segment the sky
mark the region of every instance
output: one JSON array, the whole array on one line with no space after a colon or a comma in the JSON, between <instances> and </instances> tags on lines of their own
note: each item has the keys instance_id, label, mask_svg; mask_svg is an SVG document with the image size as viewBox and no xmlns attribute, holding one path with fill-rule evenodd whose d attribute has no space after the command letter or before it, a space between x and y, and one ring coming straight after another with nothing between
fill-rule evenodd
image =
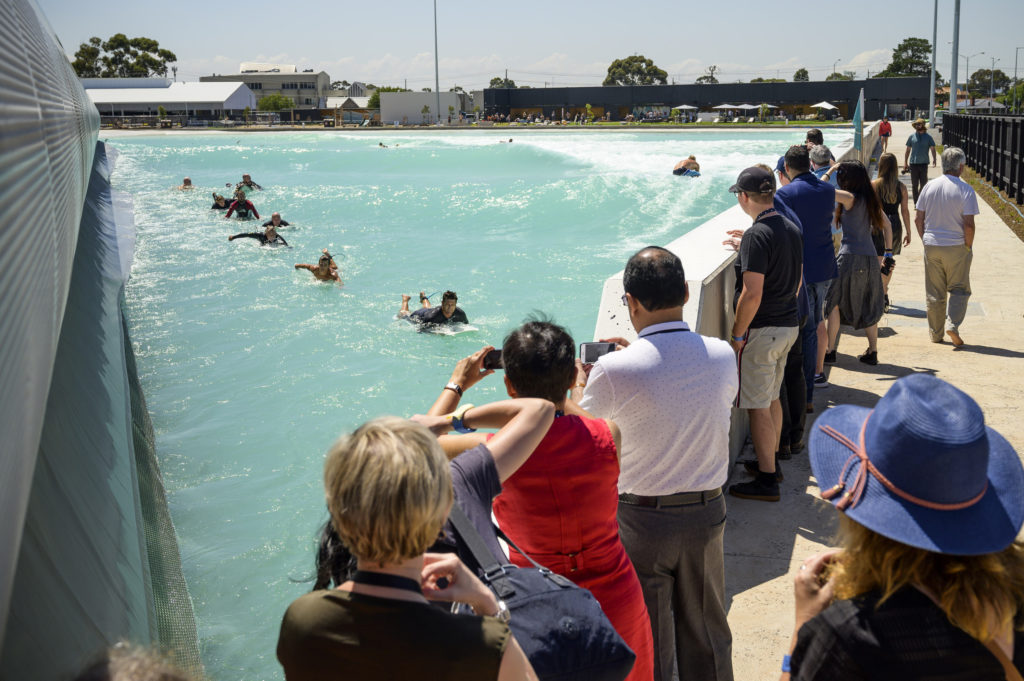
<instances>
[{"instance_id":1,"label":"sky","mask_svg":"<svg viewBox=\"0 0 1024 681\"><path fill-rule=\"evenodd\" d=\"M762 3L749 1L609 0L534 3L469 0L436 0L440 86L443 91L458 85L467 90L485 88L493 77L506 74L518 85L536 87L600 85L612 60L641 53L669 74L669 82L690 83L715 64L719 82L747 81L756 77L780 77L790 81L798 67L808 69L811 80L822 80L833 71L854 71L859 79L886 68L894 48L906 37L932 38L934 0L877 0ZM430 0L385 0L295 4L274 0L254 0L222 6L196 0L157 3L152 0L106 0L96 4L73 0L37 0L69 56L92 35L106 39L116 33L153 38L178 56L178 80L195 81L202 75L238 73L242 61L280 63L327 72L333 79L412 88L434 87L434 3ZM1013 78L1015 56L1019 56L1018 75L1024 77L1024 38L1024 0L960 0L960 56L969 58L970 72L993 65ZM950 78L955 0L938 0L937 68L942 78ZM964 83L967 60L959 59L959 80Z\"/></svg>"}]
</instances>

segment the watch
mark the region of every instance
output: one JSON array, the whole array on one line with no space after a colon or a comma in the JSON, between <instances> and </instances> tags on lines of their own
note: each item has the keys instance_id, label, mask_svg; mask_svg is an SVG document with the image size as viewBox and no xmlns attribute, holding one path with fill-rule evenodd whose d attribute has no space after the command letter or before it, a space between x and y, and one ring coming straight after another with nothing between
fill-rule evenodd
<instances>
[{"instance_id":1,"label":"watch","mask_svg":"<svg viewBox=\"0 0 1024 681\"><path fill-rule=\"evenodd\" d=\"M504 600L497 600L497 612L492 616L500 621L506 623L510 622L511 618L511 614Z\"/></svg>"},{"instance_id":2,"label":"watch","mask_svg":"<svg viewBox=\"0 0 1024 681\"><path fill-rule=\"evenodd\" d=\"M454 391L460 398L463 394L463 390L461 386L454 382L450 382L443 388L445 389Z\"/></svg>"}]
</instances>

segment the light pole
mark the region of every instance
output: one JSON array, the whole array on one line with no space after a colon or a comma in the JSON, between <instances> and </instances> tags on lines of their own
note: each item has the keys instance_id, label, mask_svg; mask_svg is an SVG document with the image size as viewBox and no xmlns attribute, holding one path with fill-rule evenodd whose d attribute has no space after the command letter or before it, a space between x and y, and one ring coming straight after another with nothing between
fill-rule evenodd
<instances>
[{"instance_id":1,"label":"light pole","mask_svg":"<svg viewBox=\"0 0 1024 681\"><path fill-rule=\"evenodd\" d=\"M992 63L990 71L990 90L989 105L990 115L992 109L994 97L994 67L996 62L999 61L997 58L993 57L991 59Z\"/></svg>"},{"instance_id":2,"label":"light pole","mask_svg":"<svg viewBox=\"0 0 1024 681\"><path fill-rule=\"evenodd\" d=\"M437 0L434 0L433 6L434 10L434 27L435 49L435 96L437 117L438 125L440 122L440 101L439 80L438 57L437 21Z\"/></svg>"},{"instance_id":3,"label":"light pole","mask_svg":"<svg viewBox=\"0 0 1024 681\"><path fill-rule=\"evenodd\" d=\"M1018 87L1017 74L1017 70L1019 50L1024 49L1024 46L1015 48L1015 56L1014 79L1014 113L1017 113L1017 93Z\"/></svg>"},{"instance_id":4,"label":"light pole","mask_svg":"<svg viewBox=\"0 0 1024 681\"><path fill-rule=\"evenodd\" d=\"M836 59L833 66L833 76L837 75L836 74L836 66L839 61L841 61L841 59Z\"/></svg>"},{"instance_id":5,"label":"light pole","mask_svg":"<svg viewBox=\"0 0 1024 681\"><path fill-rule=\"evenodd\" d=\"M969 85L971 77L969 66L969 59L986 53L982 51L969 56L959 55L960 57L965 59L967 68L966 69L966 82L968 93L968 97L969 101L972 100L969 89Z\"/></svg>"}]
</instances>

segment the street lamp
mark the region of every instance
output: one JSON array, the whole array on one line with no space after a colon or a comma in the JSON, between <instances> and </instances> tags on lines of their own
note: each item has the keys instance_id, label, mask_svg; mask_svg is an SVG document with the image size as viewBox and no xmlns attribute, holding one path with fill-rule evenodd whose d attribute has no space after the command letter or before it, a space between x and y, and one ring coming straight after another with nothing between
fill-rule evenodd
<instances>
[{"instance_id":1,"label":"street lamp","mask_svg":"<svg viewBox=\"0 0 1024 681\"><path fill-rule=\"evenodd\" d=\"M1017 113L1017 92L1018 88L1017 71L1018 60L1019 50L1024 49L1024 46L1015 48L1015 56L1014 79L1014 113Z\"/></svg>"},{"instance_id":2,"label":"street lamp","mask_svg":"<svg viewBox=\"0 0 1024 681\"><path fill-rule=\"evenodd\" d=\"M991 57L992 63L990 71L990 90L989 105L990 115L992 109L994 97L994 67L996 62L999 61L996 57Z\"/></svg>"},{"instance_id":3,"label":"street lamp","mask_svg":"<svg viewBox=\"0 0 1024 681\"><path fill-rule=\"evenodd\" d=\"M841 59L836 59L833 66L833 76L837 75L836 74L836 66L839 61L841 61Z\"/></svg>"},{"instance_id":4,"label":"street lamp","mask_svg":"<svg viewBox=\"0 0 1024 681\"><path fill-rule=\"evenodd\" d=\"M965 83L967 84L968 94L968 99L971 99L969 88L969 83L971 76L969 68L969 59L986 53L982 51L969 56L959 55L960 57L965 59L967 68L966 71L966 78Z\"/></svg>"}]
</instances>

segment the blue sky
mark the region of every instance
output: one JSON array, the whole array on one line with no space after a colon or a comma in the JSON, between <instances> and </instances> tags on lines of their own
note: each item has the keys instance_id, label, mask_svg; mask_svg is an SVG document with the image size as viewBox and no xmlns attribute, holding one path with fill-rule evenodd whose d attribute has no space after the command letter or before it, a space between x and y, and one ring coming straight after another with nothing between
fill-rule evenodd
<instances>
[{"instance_id":1,"label":"blue sky","mask_svg":"<svg viewBox=\"0 0 1024 681\"><path fill-rule=\"evenodd\" d=\"M758 76L791 78L798 67L808 68L812 80L823 80L833 69L857 71L858 78L885 68L897 43L910 36L931 40L933 0L876 0L769 3L734 0L729 2L670 0L589 0L585 2L494 2L486 0L437 0L441 87L444 91L456 84L468 90L485 86L493 76L507 72L515 82L533 87L600 84L612 60L634 54L646 55L678 82L690 83L711 64L718 65L721 82L747 81ZM108 0L95 4L72 0L37 0L69 55L93 34L105 38L117 32L154 38L178 55L178 79L197 80L200 75L237 73L240 61L276 62L327 71L333 78L415 88L434 86L433 1L390 0L294 4L273 0L254 0L225 4L185 0L157 3L150 0ZM1024 0L961 0L960 54L970 57L970 71L991 67L991 57L997 58L996 67L1013 76L1015 48L1024 45ZM939 0L938 71L947 79L950 75L954 0ZM1024 50L1020 50L1019 74L1024 78ZM960 60L960 81L964 81L965 60Z\"/></svg>"}]
</instances>

